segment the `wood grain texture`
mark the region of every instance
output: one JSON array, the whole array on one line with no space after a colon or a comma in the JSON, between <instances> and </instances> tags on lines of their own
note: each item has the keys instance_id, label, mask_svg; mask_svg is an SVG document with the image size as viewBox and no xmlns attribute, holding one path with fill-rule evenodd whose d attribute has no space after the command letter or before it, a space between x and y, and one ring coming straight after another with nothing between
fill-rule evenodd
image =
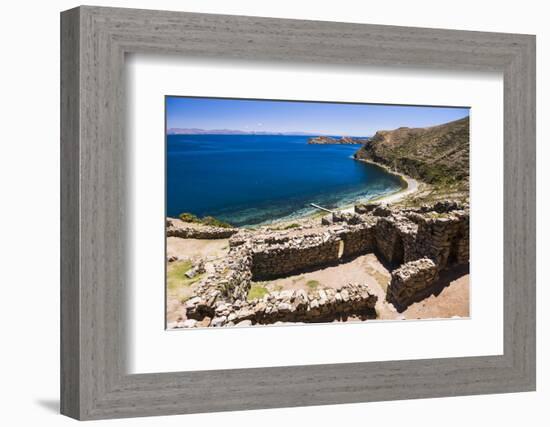
<instances>
[{"instance_id":1,"label":"wood grain texture","mask_svg":"<svg viewBox=\"0 0 550 427\"><path fill-rule=\"evenodd\" d=\"M61 412L76 418L80 412L80 386L79 377L80 373L79 340L80 301L79 276L79 167L79 86L79 10L72 10L63 14L61 22L61 76L62 99L60 115L62 123L60 133L61 139L60 162L62 166L61 181L61 267L61 371Z\"/></svg>"},{"instance_id":2,"label":"wood grain texture","mask_svg":"<svg viewBox=\"0 0 550 427\"><path fill-rule=\"evenodd\" d=\"M62 13L62 374L62 413L78 419L95 419L298 406L535 390L535 36L231 16L108 8L82 7ZM130 239L124 220L127 209L127 146L124 135L125 109L124 55L128 53L174 54L192 57L273 61L288 61L294 64L357 67L364 65L382 65L459 70L503 71L505 92L504 127L505 186L504 213L504 355L498 356L303 366L130 375L125 370L126 345L125 304L126 286L131 275L126 254Z\"/></svg>"}]
</instances>

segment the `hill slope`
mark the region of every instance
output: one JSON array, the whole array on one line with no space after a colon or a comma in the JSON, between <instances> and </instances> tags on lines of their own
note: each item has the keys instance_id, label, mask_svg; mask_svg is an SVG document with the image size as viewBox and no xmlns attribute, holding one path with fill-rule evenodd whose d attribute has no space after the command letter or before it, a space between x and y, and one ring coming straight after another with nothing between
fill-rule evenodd
<instances>
[{"instance_id":1,"label":"hill slope","mask_svg":"<svg viewBox=\"0 0 550 427\"><path fill-rule=\"evenodd\" d=\"M361 160L370 160L384 165L430 184L451 184L458 183L467 184L469 177L469 116L462 119L436 126L424 128L400 128L390 131L379 131L362 147L355 153L354 158Z\"/></svg>"}]
</instances>

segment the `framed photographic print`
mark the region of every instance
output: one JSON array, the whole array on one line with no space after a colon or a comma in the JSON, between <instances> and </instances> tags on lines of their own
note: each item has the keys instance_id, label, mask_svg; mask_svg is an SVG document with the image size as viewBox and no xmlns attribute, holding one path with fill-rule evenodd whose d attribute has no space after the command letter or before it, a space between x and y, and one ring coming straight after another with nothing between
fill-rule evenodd
<instances>
[{"instance_id":1,"label":"framed photographic print","mask_svg":"<svg viewBox=\"0 0 550 427\"><path fill-rule=\"evenodd\" d=\"M469 108L360 104L167 96L166 100L167 320L168 328L269 325L335 321L351 321L469 317ZM375 131L382 124L396 130Z\"/></svg>"},{"instance_id":2,"label":"framed photographic print","mask_svg":"<svg viewBox=\"0 0 550 427\"><path fill-rule=\"evenodd\" d=\"M191 413L535 390L535 36L93 7L84 6L61 13L62 227L61 412L78 420Z\"/></svg>"}]
</instances>

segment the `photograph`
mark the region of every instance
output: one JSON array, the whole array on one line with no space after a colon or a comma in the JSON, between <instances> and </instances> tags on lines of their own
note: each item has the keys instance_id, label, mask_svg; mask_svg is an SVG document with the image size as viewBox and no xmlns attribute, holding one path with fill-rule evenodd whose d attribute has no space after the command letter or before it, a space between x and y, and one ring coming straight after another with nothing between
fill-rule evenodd
<instances>
[{"instance_id":1,"label":"photograph","mask_svg":"<svg viewBox=\"0 0 550 427\"><path fill-rule=\"evenodd\" d=\"M2 168L2 347L2 426L74 427L76 421L91 421L90 427L309 427L330 427L361 423L391 427L471 427L487 420L499 427L539 427L550 418L550 311L544 305L550 298L550 190L550 120L550 24L543 2L484 2L468 0L445 7L435 0L382 2L290 0L100 1L88 5L68 0L3 3ZM36 272L36 280L27 280L26 272Z\"/></svg>"},{"instance_id":2,"label":"photograph","mask_svg":"<svg viewBox=\"0 0 550 427\"><path fill-rule=\"evenodd\" d=\"M462 106L433 106L173 96L165 96L166 329L360 322L398 320L470 318L469 229L470 108Z\"/></svg>"}]
</instances>

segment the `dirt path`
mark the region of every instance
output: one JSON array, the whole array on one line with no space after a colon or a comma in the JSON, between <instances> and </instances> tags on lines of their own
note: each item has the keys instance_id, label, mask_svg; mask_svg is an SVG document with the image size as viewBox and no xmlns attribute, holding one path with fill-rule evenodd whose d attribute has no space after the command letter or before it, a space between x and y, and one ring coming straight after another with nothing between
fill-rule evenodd
<instances>
[{"instance_id":1,"label":"dirt path","mask_svg":"<svg viewBox=\"0 0 550 427\"><path fill-rule=\"evenodd\" d=\"M378 261L374 254L368 254L356 258L346 263L319 269L314 271L278 279L266 282L255 282L264 285L269 291L287 289L301 289L308 290L318 288L332 288L337 289L351 282L374 284L379 280L382 282L389 280L389 275L382 265Z\"/></svg>"},{"instance_id":2,"label":"dirt path","mask_svg":"<svg viewBox=\"0 0 550 427\"><path fill-rule=\"evenodd\" d=\"M174 256L181 260L185 259L202 258L217 258L227 255L229 248L229 239L184 239L176 237L167 237L167 257Z\"/></svg>"}]
</instances>

